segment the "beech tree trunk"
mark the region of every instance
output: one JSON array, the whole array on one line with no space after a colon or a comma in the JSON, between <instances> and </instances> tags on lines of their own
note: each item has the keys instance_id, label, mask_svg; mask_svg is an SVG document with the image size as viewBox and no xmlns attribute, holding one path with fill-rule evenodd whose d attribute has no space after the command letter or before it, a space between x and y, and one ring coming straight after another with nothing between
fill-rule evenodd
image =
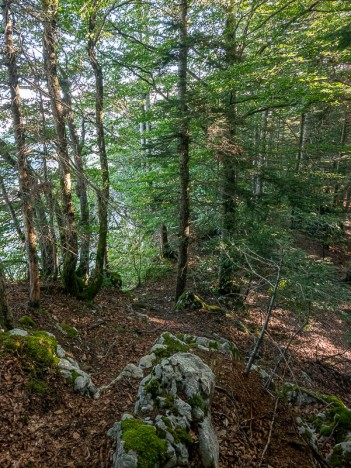
<instances>
[{"instance_id":1,"label":"beech tree trunk","mask_svg":"<svg viewBox=\"0 0 351 468\"><path fill-rule=\"evenodd\" d=\"M24 229L28 259L30 290L29 307L39 308L40 304L39 262L36 247L36 238L34 226L33 207L30 190L30 182L28 172L28 164L27 157L28 151L25 144L25 137L18 77L15 47L14 47L10 7L10 3L8 0L3 3L4 13L4 38L7 61L8 73L11 96L11 107L17 153L17 162L19 178L19 184L23 209Z\"/></svg>"},{"instance_id":2,"label":"beech tree trunk","mask_svg":"<svg viewBox=\"0 0 351 468\"><path fill-rule=\"evenodd\" d=\"M103 120L104 97L103 74L101 66L96 55L96 42L99 37L95 37L96 19L96 12L89 17L89 31L88 52L89 60L94 72L96 93L95 102L95 119L101 171L102 185L97 195L98 201L99 233L94 272L89 282L88 288L84 294L87 299L93 299L99 291L102 286L104 263L107 244L108 226L108 215L107 210L109 199L109 172L104 131Z\"/></svg>"},{"instance_id":3,"label":"beech tree trunk","mask_svg":"<svg viewBox=\"0 0 351 468\"><path fill-rule=\"evenodd\" d=\"M68 126L70 137L71 145L73 149L75 168L77 183L77 192L80 202L80 233L81 237L79 253L79 265L77 270L77 274L82 277L89 275L90 230L89 223L90 217L87 190L87 185L85 175L82 153L83 147L79 140L79 136L75 122L72 103L70 83L67 75L64 70L61 69L61 86L63 94L63 101L65 105L64 112Z\"/></svg>"},{"instance_id":4,"label":"beech tree trunk","mask_svg":"<svg viewBox=\"0 0 351 468\"><path fill-rule=\"evenodd\" d=\"M178 265L176 285L175 300L177 301L185 290L187 277L188 261L188 250L190 230L190 210L189 187L190 183L189 170L189 124L187 98L187 74L188 46L187 42L188 34L187 15L188 5L187 0L181 0L180 6L179 25L179 42L178 81L179 119L179 169L180 191L180 206L178 235L179 239L178 256Z\"/></svg>"},{"instance_id":5,"label":"beech tree trunk","mask_svg":"<svg viewBox=\"0 0 351 468\"><path fill-rule=\"evenodd\" d=\"M8 305L6 290L5 280L2 265L0 261L0 327L2 327L6 330L9 330L13 328L13 319L11 311Z\"/></svg>"},{"instance_id":6,"label":"beech tree trunk","mask_svg":"<svg viewBox=\"0 0 351 468\"><path fill-rule=\"evenodd\" d=\"M79 285L76 273L78 243L75 217L72 199L72 185L66 134L60 88L57 71L56 42L56 21L58 5L58 0L42 0L44 17L44 31L43 40L45 68L56 134L56 146L59 165L61 175L60 179L62 200L62 209L64 225L63 261L62 278L65 290L73 295L79 295Z\"/></svg>"}]
</instances>

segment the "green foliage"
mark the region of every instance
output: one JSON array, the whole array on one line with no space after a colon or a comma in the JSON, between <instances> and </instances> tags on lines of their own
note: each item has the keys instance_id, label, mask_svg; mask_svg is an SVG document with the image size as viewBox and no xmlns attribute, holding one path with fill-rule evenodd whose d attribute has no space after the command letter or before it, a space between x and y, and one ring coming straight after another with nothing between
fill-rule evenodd
<instances>
[{"instance_id":1,"label":"green foliage","mask_svg":"<svg viewBox=\"0 0 351 468\"><path fill-rule=\"evenodd\" d=\"M145 422L132 418L121 420L122 439L125 443L124 448L127 451L134 450L138 456L138 467L143 468L150 468L164 463L166 459L167 449L167 442L159 437L156 433L154 426L147 425Z\"/></svg>"}]
</instances>

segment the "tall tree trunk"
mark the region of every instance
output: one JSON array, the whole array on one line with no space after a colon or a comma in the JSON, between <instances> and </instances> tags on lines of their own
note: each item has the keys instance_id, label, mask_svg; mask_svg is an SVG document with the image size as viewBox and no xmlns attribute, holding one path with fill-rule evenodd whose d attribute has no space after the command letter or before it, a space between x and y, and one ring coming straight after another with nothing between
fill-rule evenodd
<instances>
[{"instance_id":1,"label":"tall tree trunk","mask_svg":"<svg viewBox=\"0 0 351 468\"><path fill-rule=\"evenodd\" d=\"M95 37L96 21L96 12L89 17L89 33L88 50L89 60L94 72L96 93L95 102L95 119L101 171L102 186L97 195L98 201L99 229L99 235L95 263L94 273L84 294L86 298L93 299L99 291L102 286L104 262L107 244L108 226L108 215L107 210L109 199L109 172L105 140L103 121L104 96L103 75L102 69L96 55L96 42L99 38Z\"/></svg>"},{"instance_id":2,"label":"tall tree trunk","mask_svg":"<svg viewBox=\"0 0 351 468\"><path fill-rule=\"evenodd\" d=\"M39 102L41 115L43 156L43 163L44 183L47 188L44 192L44 195L49 208L48 219L49 217L48 228L48 237L50 244L47 245L46 252L47 257L45 261L45 266L42 257L42 268L43 272L47 272L48 276L49 276L56 280L58 275L58 255L57 236L56 236L54 219L55 213L55 205L53 193L53 186L49 179L48 174L47 161L49 157L46 134L46 121L44 105L42 92L39 91ZM38 89L40 89L40 84L37 76L37 83ZM47 270L46 265L50 267ZM45 216L46 218L45 209L44 211Z\"/></svg>"},{"instance_id":3,"label":"tall tree trunk","mask_svg":"<svg viewBox=\"0 0 351 468\"><path fill-rule=\"evenodd\" d=\"M64 244L62 277L65 290L73 295L78 295L79 291L79 285L76 273L78 243L75 217L72 199L71 173L70 168L66 134L60 88L57 71L56 42L56 21L58 5L58 0L42 0L44 16L44 33L43 37L44 57L48 86L56 133L56 146L59 165L61 175L60 179L62 199L62 209L64 220Z\"/></svg>"},{"instance_id":4,"label":"tall tree trunk","mask_svg":"<svg viewBox=\"0 0 351 468\"><path fill-rule=\"evenodd\" d=\"M67 75L65 71L61 69L61 86L63 94L63 101L65 105L64 113L67 121L70 137L71 144L73 149L75 168L77 183L77 192L80 202L80 232L81 238L79 254L79 265L77 270L77 274L82 277L89 275L90 230L89 221L90 219L86 180L85 175L82 153L83 147L79 140L79 136L75 122L72 103L70 83Z\"/></svg>"},{"instance_id":5,"label":"tall tree trunk","mask_svg":"<svg viewBox=\"0 0 351 468\"><path fill-rule=\"evenodd\" d=\"M0 261L0 327L2 327L6 330L10 330L13 326L13 319L11 311L8 305L6 290L5 280L2 265Z\"/></svg>"},{"instance_id":6,"label":"tall tree trunk","mask_svg":"<svg viewBox=\"0 0 351 468\"><path fill-rule=\"evenodd\" d=\"M23 210L24 228L28 258L29 270L30 291L29 304L32 307L38 308L40 303L39 262L36 247L36 237L34 228L33 213L33 208L30 190L30 182L28 172L27 149L25 143L25 137L18 77L16 58L16 54L13 40L12 25L10 10L10 3L8 0L4 2L4 39L7 58L8 74L11 93L11 106L17 153L17 161L19 177L19 184L21 195Z\"/></svg>"},{"instance_id":7,"label":"tall tree trunk","mask_svg":"<svg viewBox=\"0 0 351 468\"><path fill-rule=\"evenodd\" d=\"M222 224L221 228L222 242L222 246L219 263L219 294L226 295L236 294L240 291L233 281L233 276L236 269L232 258L231 247L236 229L237 219L237 190L238 168L236 141L236 116L235 89L227 97L227 102L225 103L226 135L225 139L227 147L221 155L222 161ZM238 60L236 41L236 0L231 0L227 11L225 33L226 64L228 68L232 67Z\"/></svg>"},{"instance_id":8,"label":"tall tree trunk","mask_svg":"<svg viewBox=\"0 0 351 468\"><path fill-rule=\"evenodd\" d=\"M186 286L188 263L188 250L190 230L190 208L189 187L190 183L189 168L189 123L187 99L187 74L188 46L187 42L188 34L187 14L188 6L187 0L181 0L179 16L179 41L178 80L179 122L179 170L180 192L180 207L178 235L179 239L178 256L178 265L175 296L176 302L184 291Z\"/></svg>"}]
</instances>

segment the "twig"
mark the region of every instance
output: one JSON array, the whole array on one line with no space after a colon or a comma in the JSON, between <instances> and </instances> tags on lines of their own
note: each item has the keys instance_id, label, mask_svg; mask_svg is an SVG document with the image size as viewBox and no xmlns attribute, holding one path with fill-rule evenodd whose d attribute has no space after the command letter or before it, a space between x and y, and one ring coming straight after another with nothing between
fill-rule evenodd
<instances>
[{"instance_id":1,"label":"twig","mask_svg":"<svg viewBox=\"0 0 351 468\"><path fill-rule=\"evenodd\" d=\"M248 375L255 359L258 351L262 343L265 334L267 330L270 318L272 312L276 297L280 281L281 270L282 266L283 259L283 255L282 255L278 266L276 279L272 293L269 302L267 309L266 314L265 320L260 334L254 347L253 351L252 351L247 364L244 371L244 375Z\"/></svg>"},{"instance_id":2,"label":"twig","mask_svg":"<svg viewBox=\"0 0 351 468\"><path fill-rule=\"evenodd\" d=\"M265 456L269 447L271 441L275 419L279 401L279 397L277 397L276 400L274 409L272 419L270 423L270 428L268 437L267 442L262 453L261 458L259 465L259 467L261 467Z\"/></svg>"}]
</instances>

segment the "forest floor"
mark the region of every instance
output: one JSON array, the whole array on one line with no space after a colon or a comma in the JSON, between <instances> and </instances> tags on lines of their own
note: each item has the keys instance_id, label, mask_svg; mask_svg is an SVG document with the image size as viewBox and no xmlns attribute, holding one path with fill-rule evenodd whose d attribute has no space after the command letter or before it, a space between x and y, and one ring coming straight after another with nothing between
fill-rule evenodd
<instances>
[{"instance_id":1,"label":"forest floor","mask_svg":"<svg viewBox=\"0 0 351 468\"><path fill-rule=\"evenodd\" d=\"M227 315L197 311L175 311L173 306L174 274L169 274L160 281L150 282L128 294L114 289L104 289L92 304L82 303L64 294L59 283L47 282L42 285L42 307L40 312L34 313L27 310L28 284L9 284L9 301L17 324L20 316L29 315L35 320L36 328L53 332L65 350L78 361L82 369L90 373L96 386L108 385L129 362L138 364L140 357L147 354L154 342L162 332L185 333L210 337L221 336L235 342L244 357L248 355L258 328L262 326L267 298L256 294L248 296L245 310ZM15 356L6 356L0 360L0 467L108 467L114 447L105 432L126 412L133 412L139 381L125 379L116 383L95 400L75 394L71 386L54 372L48 377L49 389L45 395L37 395L29 392L26 386L28 377ZM212 409L214 424L219 438L221 467L320 467L309 447L298 434L296 424L296 410L285 403L273 393L263 390L261 378L255 371L248 378L243 375L243 363L214 352L205 358L216 375L216 387ZM269 335L261 349L258 363L266 369L273 369L282 351L289 345L285 359L277 371L276 379L297 383L322 392L337 395L351 405L350 385L351 353L347 333L347 324L338 311L315 310L308 327L296 334L301 327L295 315L276 306L269 328ZM79 335L70 339L57 329L57 323L65 323L77 328ZM237 329L238 319L252 332L244 332ZM345 304L344 314L351 311Z\"/></svg>"}]
</instances>

